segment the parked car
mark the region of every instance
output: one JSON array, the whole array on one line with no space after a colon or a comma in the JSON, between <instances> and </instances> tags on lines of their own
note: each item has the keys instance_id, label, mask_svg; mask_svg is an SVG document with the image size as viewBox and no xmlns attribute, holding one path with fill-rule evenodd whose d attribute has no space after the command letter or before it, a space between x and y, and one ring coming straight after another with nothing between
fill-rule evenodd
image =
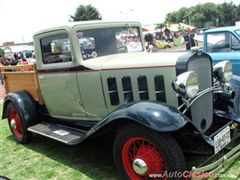
<instances>
[{"instance_id":1,"label":"parked car","mask_svg":"<svg viewBox=\"0 0 240 180\"><path fill-rule=\"evenodd\" d=\"M212 58L213 59L213 63L217 63L223 60L229 60L233 65L233 73L237 75L240 75L240 27L238 26L234 26L230 27L226 27L213 29L205 31L204 33L203 48L204 52L208 53Z\"/></svg>"},{"instance_id":2,"label":"parked car","mask_svg":"<svg viewBox=\"0 0 240 180\"><path fill-rule=\"evenodd\" d=\"M175 47L177 45L173 42L160 41L156 40L156 45L158 49L166 49Z\"/></svg>"},{"instance_id":3,"label":"parked car","mask_svg":"<svg viewBox=\"0 0 240 180\"><path fill-rule=\"evenodd\" d=\"M28 143L31 139L31 132L59 141L68 145L76 145L91 137L107 134L114 137L113 150L113 156L116 167L123 179L131 179L135 180L146 179L157 176L161 179L171 178L169 173L177 174L172 179L179 179L191 177L192 172L213 172L239 156L240 148L239 143L233 146L240 134L240 110L239 103L240 79L232 79L232 65L227 61L217 63L213 68L210 56L205 53L198 52L182 53L146 53L140 24L136 22L109 22L93 21L69 24L62 26L48 29L35 33L34 42L36 57L36 64L18 66L2 67L4 82L7 94L4 101L2 118L7 118L13 136L18 143ZM189 168L184 153L194 151L202 144L207 145L211 150L211 160L215 157L218 161ZM31 72L21 71L26 68ZM191 172L183 173L190 168ZM9 73L8 69L15 69ZM225 153L219 157L220 153Z\"/></svg>"}]
</instances>

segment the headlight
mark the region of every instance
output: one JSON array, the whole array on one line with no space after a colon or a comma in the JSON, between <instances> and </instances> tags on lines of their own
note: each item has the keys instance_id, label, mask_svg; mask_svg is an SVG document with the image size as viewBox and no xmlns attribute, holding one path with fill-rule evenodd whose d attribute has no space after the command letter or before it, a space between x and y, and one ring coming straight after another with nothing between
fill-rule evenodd
<instances>
[{"instance_id":1,"label":"headlight","mask_svg":"<svg viewBox=\"0 0 240 180\"><path fill-rule=\"evenodd\" d=\"M183 73L178 76L177 77L175 81L173 81L172 85L174 90L178 93L184 96L186 96L190 98L194 98L197 94L199 89L199 86L198 77L196 73L192 71L187 72Z\"/></svg>"},{"instance_id":2,"label":"headlight","mask_svg":"<svg viewBox=\"0 0 240 180\"><path fill-rule=\"evenodd\" d=\"M214 77L220 81L225 83L230 81L232 78L232 64L228 61L223 61L218 63L213 66L213 73Z\"/></svg>"}]
</instances>

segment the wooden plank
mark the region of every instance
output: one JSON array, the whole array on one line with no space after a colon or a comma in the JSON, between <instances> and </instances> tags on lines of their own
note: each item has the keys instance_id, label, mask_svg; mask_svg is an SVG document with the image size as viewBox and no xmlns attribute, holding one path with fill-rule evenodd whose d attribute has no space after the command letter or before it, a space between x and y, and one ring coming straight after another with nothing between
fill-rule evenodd
<instances>
[{"instance_id":1,"label":"wooden plank","mask_svg":"<svg viewBox=\"0 0 240 180\"><path fill-rule=\"evenodd\" d=\"M18 72L10 72L6 71L8 72L2 72L2 74L18 74L16 75L20 74L18 75L25 74L34 74L36 72L32 71Z\"/></svg>"},{"instance_id":2,"label":"wooden plank","mask_svg":"<svg viewBox=\"0 0 240 180\"><path fill-rule=\"evenodd\" d=\"M11 66L1 66L1 71L5 72L7 70L14 70L18 71L25 70L33 71L34 69L34 64L25 64L27 65L23 65Z\"/></svg>"},{"instance_id":3,"label":"wooden plank","mask_svg":"<svg viewBox=\"0 0 240 180\"><path fill-rule=\"evenodd\" d=\"M35 64L28 64L28 65L8 66L3 66L1 67L1 71L4 77L4 85L6 93L14 92L22 90L25 90L30 93L35 100L39 102L39 104L44 104L44 102L40 91L37 73Z\"/></svg>"}]
</instances>

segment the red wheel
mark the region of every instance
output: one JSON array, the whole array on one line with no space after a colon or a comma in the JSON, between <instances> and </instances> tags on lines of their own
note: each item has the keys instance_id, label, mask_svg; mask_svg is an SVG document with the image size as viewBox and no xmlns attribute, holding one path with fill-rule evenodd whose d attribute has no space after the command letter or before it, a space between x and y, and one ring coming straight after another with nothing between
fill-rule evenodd
<instances>
[{"instance_id":1,"label":"red wheel","mask_svg":"<svg viewBox=\"0 0 240 180\"><path fill-rule=\"evenodd\" d=\"M163 175L167 170L167 166L166 161L155 146L147 140L139 137L135 137L131 138L124 144L122 152L122 161L127 173L131 178L136 180L139 179L149 179L149 177L153 174L161 174Z\"/></svg>"},{"instance_id":2,"label":"red wheel","mask_svg":"<svg viewBox=\"0 0 240 180\"><path fill-rule=\"evenodd\" d=\"M23 136L23 128L20 117L17 111L15 110L17 109L10 109L10 116L9 114L10 122L10 126L12 130L12 131L16 137L16 138L21 139Z\"/></svg>"},{"instance_id":3,"label":"red wheel","mask_svg":"<svg viewBox=\"0 0 240 180\"><path fill-rule=\"evenodd\" d=\"M141 127L134 125L130 125L132 126L127 126L121 129L115 138L113 151L114 159L117 169L124 179L140 180L143 179L182 179L182 177L168 177L168 173L182 172L186 169L185 166L185 160L182 152L179 146L172 136L168 134L160 134L152 130Z\"/></svg>"},{"instance_id":4,"label":"red wheel","mask_svg":"<svg viewBox=\"0 0 240 180\"><path fill-rule=\"evenodd\" d=\"M7 107L7 114L9 126L13 135L13 136L17 142L25 144L23 143L25 143L29 142L31 139L31 134L28 130L27 132L27 126L23 115L14 104L10 102Z\"/></svg>"}]
</instances>

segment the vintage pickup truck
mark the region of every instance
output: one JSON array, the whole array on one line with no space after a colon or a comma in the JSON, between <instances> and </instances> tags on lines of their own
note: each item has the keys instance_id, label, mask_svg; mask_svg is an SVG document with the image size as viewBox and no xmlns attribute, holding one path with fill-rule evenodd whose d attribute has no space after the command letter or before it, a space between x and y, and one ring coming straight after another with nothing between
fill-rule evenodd
<instances>
[{"instance_id":1,"label":"vintage pickup truck","mask_svg":"<svg viewBox=\"0 0 240 180\"><path fill-rule=\"evenodd\" d=\"M233 74L240 76L240 27L238 26L233 26L231 27L224 27L208 30L204 32L203 47L203 51L207 53L212 57L213 63L217 63L223 60L229 60L233 65Z\"/></svg>"},{"instance_id":2,"label":"vintage pickup truck","mask_svg":"<svg viewBox=\"0 0 240 180\"><path fill-rule=\"evenodd\" d=\"M106 133L114 136L113 155L116 167L123 179L147 179L151 178L178 179L192 177L186 170L193 172L209 172L213 173L232 161L240 155L240 146L238 141L240 132L240 112L239 101L240 81L239 77L232 78L232 65L227 61L219 62L212 68L212 61L210 56L202 52L180 53L146 53L140 24L136 22L110 22L95 21L91 22L73 23L37 32L34 36L34 42L37 64L2 67L5 89L7 94L4 100L2 119L7 118L14 138L18 143L28 143L31 139L31 133L36 133L69 145L79 144L88 138ZM207 145L210 149L213 157L218 157L217 161L211 162L212 158L206 163L199 166L191 167L186 163L185 152L195 151L201 144ZM168 174L175 173L174 177Z\"/></svg>"}]
</instances>

